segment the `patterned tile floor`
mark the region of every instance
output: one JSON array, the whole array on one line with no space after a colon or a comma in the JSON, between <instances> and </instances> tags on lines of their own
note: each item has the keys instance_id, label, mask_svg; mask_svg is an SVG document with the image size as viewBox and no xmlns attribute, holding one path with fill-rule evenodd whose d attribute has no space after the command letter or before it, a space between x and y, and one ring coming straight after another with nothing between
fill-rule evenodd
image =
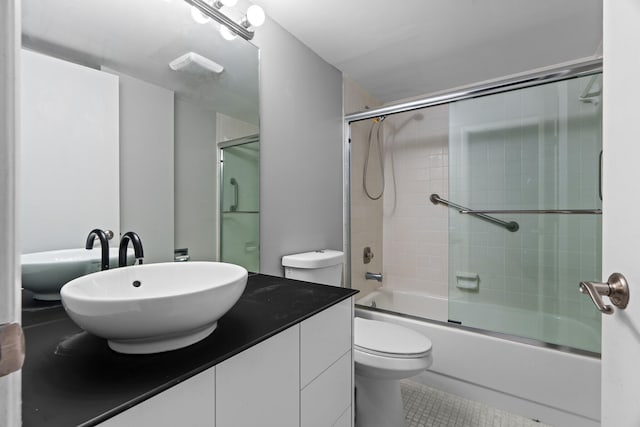
<instances>
[{"instance_id":1,"label":"patterned tile floor","mask_svg":"<svg viewBox=\"0 0 640 427\"><path fill-rule=\"evenodd\" d=\"M405 427L552 427L548 425L494 408L481 403L470 400L448 393L428 387L410 380L402 380L401 385L402 395L405 411Z\"/></svg>"}]
</instances>

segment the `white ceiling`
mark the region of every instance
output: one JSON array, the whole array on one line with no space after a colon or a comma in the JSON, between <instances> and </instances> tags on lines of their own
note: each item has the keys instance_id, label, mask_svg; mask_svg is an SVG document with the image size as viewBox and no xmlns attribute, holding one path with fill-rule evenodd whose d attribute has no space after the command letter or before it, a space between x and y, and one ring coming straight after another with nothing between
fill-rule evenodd
<instances>
[{"instance_id":1,"label":"white ceiling","mask_svg":"<svg viewBox=\"0 0 640 427\"><path fill-rule=\"evenodd\" d=\"M394 101L592 56L598 52L602 37L602 0L305 0L252 0L264 8L267 14L328 62L332 64L382 102Z\"/></svg>"}]
</instances>

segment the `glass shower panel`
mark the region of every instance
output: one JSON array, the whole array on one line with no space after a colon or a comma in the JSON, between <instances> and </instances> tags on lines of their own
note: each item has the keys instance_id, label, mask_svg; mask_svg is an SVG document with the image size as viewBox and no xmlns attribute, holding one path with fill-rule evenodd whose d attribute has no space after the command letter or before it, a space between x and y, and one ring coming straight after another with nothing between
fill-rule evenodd
<instances>
[{"instance_id":1,"label":"glass shower panel","mask_svg":"<svg viewBox=\"0 0 640 427\"><path fill-rule=\"evenodd\" d=\"M259 142L256 137L253 141L225 147L221 149L221 190L220 195L221 211L220 234L220 260L242 266L251 272L259 272Z\"/></svg>"},{"instance_id":2,"label":"glass shower panel","mask_svg":"<svg viewBox=\"0 0 640 427\"><path fill-rule=\"evenodd\" d=\"M601 216L596 213L542 213L557 210L601 210L600 184L601 120L600 75L598 74L452 103L450 107L449 152L449 200L472 210L509 211L504 213L489 212L485 214L507 222L515 221L519 227L513 231L456 209L449 211L449 319L467 326L530 338L549 343L596 352L600 351L600 314L593 306L591 300L578 292L579 281L601 278Z\"/></svg>"}]
</instances>

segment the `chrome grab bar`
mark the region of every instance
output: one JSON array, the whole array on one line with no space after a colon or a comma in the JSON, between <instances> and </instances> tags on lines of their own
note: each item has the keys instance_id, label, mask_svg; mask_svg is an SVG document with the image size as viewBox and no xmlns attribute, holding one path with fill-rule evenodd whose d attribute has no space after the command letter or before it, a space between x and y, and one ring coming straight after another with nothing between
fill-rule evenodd
<instances>
[{"instance_id":1,"label":"chrome grab bar","mask_svg":"<svg viewBox=\"0 0 640 427\"><path fill-rule=\"evenodd\" d=\"M509 231L514 232L518 230L519 226L517 222L511 221L505 221L489 216L484 213L471 210L470 209L441 198L439 195L434 193L430 197L430 201L434 204L440 204L457 209L461 213L467 213L475 216L484 220L503 227Z\"/></svg>"},{"instance_id":2,"label":"chrome grab bar","mask_svg":"<svg viewBox=\"0 0 640 427\"><path fill-rule=\"evenodd\" d=\"M599 215L603 213L601 209L553 209L531 210L475 210L465 209L460 211L460 213L465 214L535 214L595 214Z\"/></svg>"},{"instance_id":3,"label":"chrome grab bar","mask_svg":"<svg viewBox=\"0 0 640 427\"><path fill-rule=\"evenodd\" d=\"M239 199L239 186L237 181L234 177L230 179L230 183L234 188L234 202L230 207L230 211L237 211L238 207Z\"/></svg>"}]
</instances>

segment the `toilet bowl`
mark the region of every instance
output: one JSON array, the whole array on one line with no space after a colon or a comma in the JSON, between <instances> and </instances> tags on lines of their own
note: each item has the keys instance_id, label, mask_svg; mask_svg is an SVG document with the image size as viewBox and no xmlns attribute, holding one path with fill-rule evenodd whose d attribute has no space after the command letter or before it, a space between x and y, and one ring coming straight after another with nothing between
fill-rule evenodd
<instances>
[{"instance_id":1,"label":"toilet bowl","mask_svg":"<svg viewBox=\"0 0 640 427\"><path fill-rule=\"evenodd\" d=\"M431 350L432 344L428 338L410 329L390 323L360 318L354 318L354 351L356 394L356 427L395 427L404 425L404 415L399 380L416 375L428 368L432 362ZM287 255L282 258L285 277L297 280L340 286L342 277L343 252L333 250L318 250L297 254Z\"/></svg>"},{"instance_id":2,"label":"toilet bowl","mask_svg":"<svg viewBox=\"0 0 640 427\"><path fill-rule=\"evenodd\" d=\"M428 368L432 364L431 342L428 338L410 329L389 323L355 317L354 322L354 349L356 396L356 427L383 427L404 425L404 415L399 380L416 375Z\"/></svg>"}]
</instances>

